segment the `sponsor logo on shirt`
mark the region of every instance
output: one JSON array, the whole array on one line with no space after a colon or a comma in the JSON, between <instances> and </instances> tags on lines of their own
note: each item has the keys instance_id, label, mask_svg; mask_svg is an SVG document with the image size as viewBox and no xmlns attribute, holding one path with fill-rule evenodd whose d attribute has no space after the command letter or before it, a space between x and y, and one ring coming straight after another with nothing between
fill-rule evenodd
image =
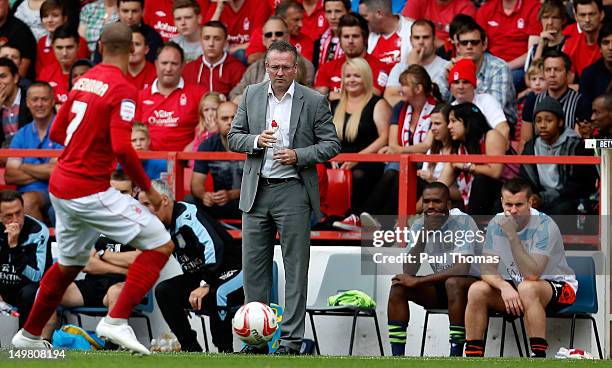
<instances>
[{"instance_id":1,"label":"sponsor logo on shirt","mask_svg":"<svg viewBox=\"0 0 612 368\"><path fill-rule=\"evenodd\" d=\"M131 122L134 118L136 110L136 106L135 102L129 99L124 99L121 101L120 110L120 115L121 119L127 122Z\"/></svg>"},{"instance_id":2,"label":"sponsor logo on shirt","mask_svg":"<svg viewBox=\"0 0 612 368\"><path fill-rule=\"evenodd\" d=\"M496 27L500 25L496 22L497 21L491 20L487 22L489 23L488 24L493 27Z\"/></svg>"},{"instance_id":3,"label":"sponsor logo on shirt","mask_svg":"<svg viewBox=\"0 0 612 368\"><path fill-rule=\"evenodd\" d=\"M152 125L163 127L174 127L178 126L178 122L179 118L174 116L174 111L158 110L153 111L153 116L148 117L148 123Z\"/></svg>"},{"instance_id":4,"label":"sponsor logo on shirt","mask_svg":"<svg viewBox=\"0 0 612 368\"><path fill-rule=\"evenodd\" d=\"M250 38L250 34L240 34L236 35L228 35L228 43L231 44L237 45L239 44L243 44L249 42Z\"/></svg>"},{"instance_id":5,"label":"sponsor logo on shirt","mask_svg":"<svg viewBox=\"0 0 612 368\"><path fill-rule=\"evenodd\" d=\"M378 75L377 79L377 83L382 87L385 87L387 83L388 79L388 74L383 71L381 71Z\"/></svg>"},{"instance_id":6,"label":"sponsor logo on shirt","mask_svg":"<svg viewBox=\"0 0 612 368\"><path fill-rule=\"evenodd\" d=\"M400 60L400 50L392 50L386 52L381 55L380 56L380 61L386 64L394 64L399 62Z\"/></svg>"}]
</instances>

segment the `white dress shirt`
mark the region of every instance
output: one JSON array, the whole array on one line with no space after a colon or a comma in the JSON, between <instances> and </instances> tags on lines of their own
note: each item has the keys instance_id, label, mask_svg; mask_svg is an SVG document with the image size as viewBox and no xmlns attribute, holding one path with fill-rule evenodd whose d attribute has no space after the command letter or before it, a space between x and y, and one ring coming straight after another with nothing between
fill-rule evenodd
<instances>
[{"instance_id":1,"label":"white dress shirt","mask_svg":"<svg viewBox=\"0 0 612 368\"><path fill-rule=\"evenodd\" d=\"M268 108L266 114L266 130L272 129L272 120L275 120L278 125L278 129L279 133L282 137L283 145L290 149L291 143L289 140L290 121L293 97L295 89L295 82L292 82L289 88L280 100L277 99L271 87L271 82L268 87ZM264 162L261 173L262 177L269 178L283 178L298 177L295 167L290 165L282 165L273 159L273 148L267 148L265 154ZM255 146L257 147L258 136L255 141Z\"/></svg>"}]
</instances>

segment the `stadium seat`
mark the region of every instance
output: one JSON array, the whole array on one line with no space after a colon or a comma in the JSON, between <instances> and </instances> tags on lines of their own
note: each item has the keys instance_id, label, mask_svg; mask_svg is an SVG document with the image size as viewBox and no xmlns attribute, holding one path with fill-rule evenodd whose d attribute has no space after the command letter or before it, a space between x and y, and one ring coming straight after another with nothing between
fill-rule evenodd
<instances>
[{"instance_id":1,"label":"stadium seat","mask_svg":"<svg viewBox=\"0 0 612 368\"><path fill-rule=\"evenodd\" d=\"M273 263L272 288L270 298L270 303L278 304L278 265L275 260ZM190 319L192 313L196 316L200 317L205 347L205 352L210 352L208 338L206 328L205 316L209 315L204 311L188 310Z\"/></svg>"},{"instance_id":2,"label":"stadium seat","mask_svg":"<svg viewBox=\"0 0 612 368\"><path fill-rule=\"evenodd\" d=\"M352 175L350 170L342 169L333 169L327 168L328 185L326 202L326 215L331 216L345 216L351 205L352 181Z\"/></svg>"},{"instance_id":3,"label":"stadium seat","mask_svg":"<svg viewBox=\"0 0 612 368\"><path fill-rule=\"evenodd\" d=\"M58 309L60 323L62 324L66 321L65 314L68 313L76 315L79 327L83 327L81 315L100 317L105 317L108 313L108 309L105 307L75 307L69 308L60 306ZM145 319L149 336L149 342L153 339L152 329L150 320L147 314L153 312L154 308L154 297L152 291L149 291L143 299L145 302L135 306L130 317L131 318L141 318Z\"/></svg>"},{"instance_id":4,"label":"stadium seat","mask_svg":"<svg viewBox=\"0 0 612 368\"><path fill-rule=\"evenodd\" d=\"M375 308L362 308L355 306L329 306L327 301L328 297L336 294L341 291L357 289L363 291L375 300L376 296L375 290L376 278L375 272L367 274L362 272L361 263L361 254L332 254L328 260L318 295L314 305L307 306L306 310L309 315L317 354L321 355L314 320L314 315L329 316L341 316L352 317L352 327L350 335L349 351L349 355L352 355L354 342L356 323L358 317L369 317L374 319L375 325L381 356L384 356L384 352L379 325Z\"/></svg>"},{"instance_id":5,"label":"stadium seat","mask_svg":"<svg viewBox=\"0 0 612 368\"><path fill-rule=\"evenodd\" d=\"M574 347L575 327L576 319L587 319L591 321L595 335L598 351L600 359L603 359L603 355L596 322L593 316L598 310L598 305L596 285L596 274L595 265L592 257L582 256L575 256L571 257L567 257L568 264L574 271L579 285L576 300L572 305L565 308L554 314L548 314L547 318L571 319L570 341L569 344L570 349Z\"/></svg>"},{"instance_id":6,"label":"stadium seat","mask_svg":"<svg viewBox=\"0 0 612 368\"><path fill-rule=\"evenodd\" d=\"M511 322L513 329L514 335L520 357L524 356L515 322L517 318L501 313L491 312L488 318L503 318L500 346L500 357L503 357L504 352L505 340L506 324ZM424 355L428 322L430 314L431 315L449 314L447 309L425 309L425 315L421 346L420 355L422 358ZM523 318L519 318L521 325L525 347L528 347L527 339L524 324ZM484 341L486 342L488 330L488 326L485 334ZM526 356L528 351L526 348Z\"/></svg>"}]
</instances>

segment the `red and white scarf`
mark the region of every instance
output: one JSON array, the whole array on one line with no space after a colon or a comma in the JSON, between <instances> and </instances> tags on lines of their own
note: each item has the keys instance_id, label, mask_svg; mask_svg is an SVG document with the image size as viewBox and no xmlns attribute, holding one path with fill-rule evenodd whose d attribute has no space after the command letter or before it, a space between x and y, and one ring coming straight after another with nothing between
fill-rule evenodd
<instances>
[{"instance_id":1,"label":"red and white scarf","mask_svg":"<svg viewBox=\"0 0 612 368\"><path fill-rule=\"evenodd\" d=\"M340 42L338 37L333 35L332 29L328 28L321 36L319 50L319 66L327 62L340 58L344 53L340 46Z\"/></svg>"}]
</instances>

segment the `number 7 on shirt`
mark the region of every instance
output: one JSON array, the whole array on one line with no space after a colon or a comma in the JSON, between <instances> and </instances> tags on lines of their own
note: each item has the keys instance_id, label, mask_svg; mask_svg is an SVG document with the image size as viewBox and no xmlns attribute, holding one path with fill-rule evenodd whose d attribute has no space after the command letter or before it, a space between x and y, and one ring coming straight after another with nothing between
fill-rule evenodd
<instances>
[{"instance_id":1,"label":"number 7 on shirt","mask_svg":"<svg viewBox=\"0 0 612 368\"><path fill-rule=\"evenodd\" d=\"M87 103L75 100L72 104L71 108L71 112L75 114L75 116L68 125L66 133L66 138L64 143L64 147L68 145L71 139L73 134L77 129L82 122L87 108Z\"/></svg>"}]
</instances>

